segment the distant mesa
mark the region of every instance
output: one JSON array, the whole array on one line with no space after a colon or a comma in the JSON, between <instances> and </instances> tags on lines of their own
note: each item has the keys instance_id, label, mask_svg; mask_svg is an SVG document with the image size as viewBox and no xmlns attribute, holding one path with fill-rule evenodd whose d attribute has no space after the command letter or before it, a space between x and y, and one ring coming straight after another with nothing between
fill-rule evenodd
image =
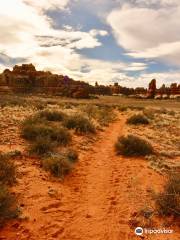
<instances>
[{"instance_id":1,"label":"distant mesa","mask_svg":"<svg viewBox=\"0 0 180 240\"><path fill-rule=\"evenodd\" d=\"M130 97L143 98L161 99L172 98L172 99L180 97L180 87L177 83L173 83L170 87L167 87L163 84L161 88L157 89L155 79L151 80L148 89L142 87L134 88L129 88L121 86L117 83L108 86L100 85L96 82L94 86L82 81L77 81L67 76L62 75L54 74L48 71L37 71L33 64L22 64L21 66L15 65L12 71L8 69L4 70L0 75L0 93L21 93L32 94L34 93L58 95L61 96L77 98L89 98L90 94L99 95L125 95Z\"/></svg>"}]
</instances>

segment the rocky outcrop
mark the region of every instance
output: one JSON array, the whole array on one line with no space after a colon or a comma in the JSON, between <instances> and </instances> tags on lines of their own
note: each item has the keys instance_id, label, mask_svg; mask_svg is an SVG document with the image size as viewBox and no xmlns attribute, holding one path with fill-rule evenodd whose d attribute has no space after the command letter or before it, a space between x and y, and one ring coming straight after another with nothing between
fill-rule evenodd
<instances>
[{"instance_id":1,"label":"rocky outcrop","mask_svg":"<svg viewBox=\"0 0 180 240\"><path fill-rule=\"evenodd\" d=\"M83 98L89 96L89 90L90 86L87 83L79 81L75 81L67 76L53 74L50 72L41 71L37 71L33 64L23 64L20 66L15 65L12 71L7 69L1 74L0 81L0 85L9 89L15 93L44 93L60 95L69 97L78 96L78 98Z\"/></svg>"},{"instance_id":2,"label":"rocky outcrop","mask_svg":"<svg viewBox=\"0 0 180 240\"><path fill-rule=\"evenodd\" d=\"M147 93L147 97L150 98L154 98L156 93L156 81L154 78L149 84L148 92Z\"/></svg>"},{"instance_id":3,"label":"rocky outcrop","mask_svg":"<svg viewBox=\"0 0 180 240\"><path fill-rule=\"evenodd\" d=\"M170 90L170 94L173 95L180 95L180 85L177 85L177 83L173 83L172 85L171 83Z\"/></svg>"}]
</instances>

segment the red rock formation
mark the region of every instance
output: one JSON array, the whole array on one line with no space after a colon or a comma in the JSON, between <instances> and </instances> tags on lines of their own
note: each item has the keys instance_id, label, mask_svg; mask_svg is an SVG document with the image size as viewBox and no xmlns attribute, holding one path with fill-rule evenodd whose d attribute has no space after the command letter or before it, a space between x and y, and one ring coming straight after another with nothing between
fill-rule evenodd
<instances>
[{"instance_id":1,"label":"red rock formation","mask_svg":"<svg viewBox=\"0 0 180 240\"><path fill-rule=\"evenodd\" d=\"M177 83L172 83L170 87L170 94L173 95L180 95L180 85L177 85Z\"/></svg>"},{"instance_id":2,"label":"red rock formation","mask_svg":"<svg viewBox=\"0 0 180 240\"><path fill-rule=\"evenodd\" d=\"M154 98L156 93L156 80L154 79L150 81L152 82L149 83L148 93L147 94L148 98Z\"/></svg>"},{"instance_id":3,"label":"red rock formation","mask_svg":"<svg viewBox=\"0 0 180 240\"><path fill-rule=\"evenodd\" d=\"M88 97L89 95L89 84L85 83L86 82L75 81L69 77L55 74L53 74L50 72L40 71L36 71L36 68L31 64L22 64L22 66L19 66L15 65L12 71L8 70L8 69L3 72L0 81L0 83L5 85L9 87L13 92L18 93L44 93L61 95L71 97L76 96L75 92L79 92L77 94L79 98L82 97ZM80 90L78 89L83 89L84 91Z\"/></svg>"}]
</instances>

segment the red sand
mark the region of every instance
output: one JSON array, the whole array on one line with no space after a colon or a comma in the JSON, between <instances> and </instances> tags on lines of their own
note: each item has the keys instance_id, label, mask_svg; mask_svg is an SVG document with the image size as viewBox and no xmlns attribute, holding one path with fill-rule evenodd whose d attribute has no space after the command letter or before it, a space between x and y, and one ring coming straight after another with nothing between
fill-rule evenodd
<instances>
[{"instance_id":1,"label":"red sand","mask_svg":"<svg viewBox=\"0 0 180 240\"><path fill-rule=\"evenodd\" d=\"M54 240L52 239L65 240L129 240L140 239L134 233L134 229L130 229L129 222L131 215L151 203L152 201L148 188L158 191L163 187L164 177L149 169L146 161L142 159L132 159L116 156L114 149L114 144L118 136L123 134L125 118L120 120L110 125L104 132L100 133L100 137L98 141L92 145L92 149L86 152L81 153L79 162L71 174L67 176L63 182L50 178L48 174L41 169L37 160L26 157L17 161L20 174L18 184L14 187L14 191L17 195L22 206L22 217L28 217L19 221L13 221L7 224L0 232L0 240L4 239L11 240ZM176 240L180 236L177 232L172 235L147 235L142 239L165 240ZM161 226L159 221L157 228Z\"/></svg>"}]
</instances>

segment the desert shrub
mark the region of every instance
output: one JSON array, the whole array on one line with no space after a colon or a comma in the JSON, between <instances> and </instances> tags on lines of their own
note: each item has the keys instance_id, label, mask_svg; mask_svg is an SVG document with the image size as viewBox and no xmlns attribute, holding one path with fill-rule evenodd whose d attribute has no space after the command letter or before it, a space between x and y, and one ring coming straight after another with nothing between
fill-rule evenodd
<instances>
[{"instance_id":1,"label":"desert shrub","mask_svg":"<svg viewBox=\"0 0 180 240\"><path fill-rule=\"evenodd\" d=\"M46 106L46 104L40 103L35 103L34 106L37 110L44 110Z\"/></svg>"},{"instance_id":2,"label":"desert shrub","mask_svg":"<svg viewBox=\"0 0 180 240\"><path fill-rule=\"evenodd\" d=\"M7 156L0 153L0 183L11 185L12 184L16 181L16 171L15 166L12 160Z\"/></svg>"},{"instance_id":3,"label":"desert shrub","mask_svg":"<svg viewBox=\"0 0 180 240\"><path fill-rule=\"evenodd\" d=\"M22 157L22 152L18 150L13 150L15 151L11 151L7 153L6 152L6 156L12 159L14 158L21 157Z\"/></svg>"},{"instance_id":4,"label":"desert shrub","mask_svg":"<svg viewBox=\"0 0 180 240\"><path fill-rule=\"evenodd\" d=\"M46 119L48 121L62 121L64 119L65 115L63 112L57 111L52 111L46 110L44 111L43 111L39 113L39 117L42 118Z\"/></svg>"},{"instance_id":5,"label":"desert shrub","mask_svg":"<svg viewBox=\"0 0 180 240\"><path fill-rule=\"evenodd\" d=\"M115 113L111 107L107 107L103 106L105 107L100 107L97 113L97 119L101 125L106 126L110 123L113 122L116 116Z\"/></svg>"},{"instance_id":6,"label":"desert shrub","mask_svg":"<svg viewBox=\"0 0 180 240\"><path fill-rule=\"evenodd\" d=\"M37 124L41 124L39 123L43 124L46 124L47 123L45 119L41 118L40 118L38 114L35 114L35 115L28 117L22 122L22 129L26 127L30 127L32 125Z\"/></svg>"},{"instance_id":7,"label":"desert shrub","mask_svg":"<svg viewBox=\"0 0 180 240\"><path fill-rule=\"evenodd\" d=\"M55 142L59 145L67 145L71 140L71 134L69 133L67 128L61 127L55 127L57 128L53 128L53 131L51 135L50 134L50 139Z\"/></svg>"},{"instance_id":8,"label":"desert shrub","mask_svg":"<svg viewBox=\"0 0 180 240\"><path fill-rule=\"evenodd\" d=\"M19 97L15 97L14 95L12 96L3 96L3 97L1 96L0 102L0 106L3 107L9 106L13 107L17 106L21 107L22 105L22 107L27 106L27 100L24 100L26 99Z\"/></svg>"},{"instance_id":9,"label":"desert shrub","mask_svg":"<svg viewBox=\"0 0 180 240\"><path fill-rule=\"evenodd\" d=\"M128 110L128 107L126 106L118 106L118 110L121 112L124 112Z\"/></svg>"},{"instance_id":10,"label":"desert shrub","mask_svg":"<svg viewBox=\"0 0 180 240\"><path fill-rule=\"evenodd\" d=\"M81 108L82 112L86 113L87 115L90 119L95 118L96 118L97 113L98 111L98 107L96 105L92 105L88 104L89 105L83 105Z\"/></svg>"},{"instance_id":11,"label":"desert shrub","mask_svg":"<svg viewBox=\"0 0 180 240\"><path fill-rule=\"evenodd\" d=\"M100 105L101 106L91 105L86 105L82 107L82 111L85 112L90 119L96 119L98 123L105 126L107 125L115 119L115 112L114 112L112 107L108 106Z\"/></svg>"},{"instance_id":12,"label":"desert shrub","mask_svg":"<svg viewBox=\"0 0 180 240\"><path fill-rule=\"evenodd\" d=\"M143 124L149 124L149 121L144 115L140 114L136 114L127 119L127 124L132 124L136 125Z\"/></svg>"},{"instance_id":13,"label":"desert shrub","mask_svg":"<svg viewBox=\"0 0 180 240\"><path fill-rule=\"evenodd\" d=\"M75 150L71 149L69 149L66 154L67 158L69 161L74 163L75 162L78 160L78 154Z\"/></svg>"},{"instance_id":14,"label":"desert shrub","mask_svg":"<svg viewBox=\"0 0 180 240\"><path fill-rule=\"evenodd\" d=\"M139 111L144 110L144 107L140 106L129 106L128 108L131 110L135 110Z\"/></svg>"},{"instance_id":15,"label":"desert shrub","mask_svg":"<svg viewBox=\"0 0 180 240\"><path fill-rule=\"evenodd\" d=\"M0 184L0 226L2 226L6 220L17 217L18 213L16 205L16 200L14 196L12 196L8 190L4 185Z\"/></svg>"},{"instance_id":16,"label":"desert shrub","mask_svg":"<svg viewBox=\"0 0 180 240\"><path fill-rule=\"evenodd\" d=\"M50 141L56 142L61 145L65 145L68 144L71 139L71 136L67 129L66 129L62 127L55 127L57 126L52 127L40 122L36 123L32 122L35 120L31 119L33 120L28 120L28 122L26 121L22 127L22 137L30 141L35 141L40 138L40 139L44 138L45 139L52 140Z\"/></svg>"},{"instance_id":17,"label":"desert shrub","mask_svg":"<svg viewBox=\"0 0 180 240\"><path fill-rule=\"evenodd\" d=\"M156 196L156 203L158 211L160 215L169 216L171 215L177 217L179 216L180 218L180 175L176 174L170 176L168 181L165 187L164 186L164 191Z\"/></svg>"},{"instance_id":18,"label":"desert shrub","mask_svg":"<svg viewBox=\"0 0 180 240\"><path fill-rule=\"evenodd\" d=\"M53 144L51 140L47 138L40 137L38 138L37 138L35 142L30 146L30 151L29 149L30 154L43 155L48 153L49 152L53 151L55 145Z\"/></svg>"},{"instance_id":19,"label":"desert shrub","mask_svg":"<svg viewBox=\"0 0 180 240\"><path fill-rule=\"evenodd\" d=\"M153 152L153 149L150 143L143 139L133 135L129 135L127 136L123 136L118 138L117 142L115 143L115 147L117 154L121 154L127 156L143 156L154 153Z\"/></svg>"},{"instance_id":20,"label":"desert shrub","mask_svg":"<svg viewBox=\"0 0 180 240\"><path fill-rule=\"evenodd\" d=\"M22 130L22 137L27 140L32 141L36 140L37 138L42 137L50 138L50 137L53 133L54 132L52 127L46 125L41 123L33 123L29 122L28 124L27 122L23 125Z\"/></svg>"},{"instance_id":21,"label":"desert shrub","mask_svg":"<svg viewBox=\"0 0 180 240\"><path fill-rule=\"evenodd\" d=\"M58 103L58 101L54 100L48 100L47 99L46 104L53 105L57 105Z\"/></svg>"},{"instance_id":22,"label":"desert shrub","mask_svg":"<svg viewBox=\"0 0 180 240\"><path fill-rule=\"evenodd\" d=\"M45 169L46 170L51 172L55 177L59 177L61 178L63 177L70 172L72 168L72 164L71 163L65 156L61 155L58 156L50 157L42 161L42 164Z\"/></svg>"},{"instance_id":23,"label":"desert shrub","mask_svg":"<svg viewBox=\"0 0 180 240\"><path fill-rule=\"evenodd\" d=\"M67 127L69 129L74 129L77 131L75 132L84 133L95 133L95 128L92 122L87 118L83 116L78 114L74 114L74 115L69 116L65 119L63 123L65 127Z\"/></svg>"},{"instance_id":24,"label":"desert shrub","mask_svg":"<svg viewBox=\"0 0 180 240\"><path fill-rule=\"evenodd\" d=\"M156 112L156 110L152 108L145 108L143 111L143 113L146 117L150 119L154 119Z\"/></svg>"}]
</instances>

